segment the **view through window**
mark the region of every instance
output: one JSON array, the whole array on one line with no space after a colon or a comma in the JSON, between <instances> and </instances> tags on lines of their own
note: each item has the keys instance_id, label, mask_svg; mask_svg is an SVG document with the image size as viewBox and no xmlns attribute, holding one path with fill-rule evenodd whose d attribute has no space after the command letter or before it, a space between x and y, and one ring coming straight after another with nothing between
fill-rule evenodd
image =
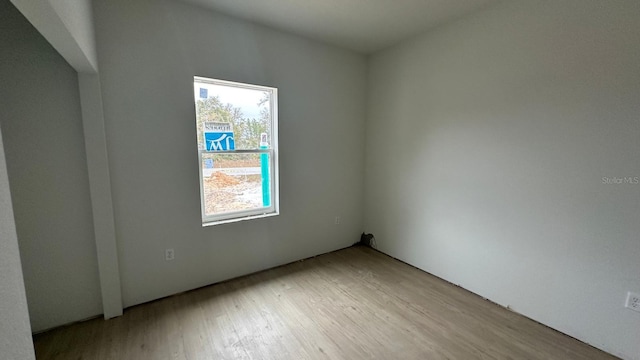
<instances>
[{"instance_id":1,"label":"view through window","mask_svg":"<svg viewBox=\"0 0 640 360\"><path fill-rule=\"evenodd\" d=\"M268 87L198 77L194 77L194 93L196 113L197 142L200 165L201 208L203 225L272 215L278 213L277 140L277 89Z\"/></svg>"}]
</instances>

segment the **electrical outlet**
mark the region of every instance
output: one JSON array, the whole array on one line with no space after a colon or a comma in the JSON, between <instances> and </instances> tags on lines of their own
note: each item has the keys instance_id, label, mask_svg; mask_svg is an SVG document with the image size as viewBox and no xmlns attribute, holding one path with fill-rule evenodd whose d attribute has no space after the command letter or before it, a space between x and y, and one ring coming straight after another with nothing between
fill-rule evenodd
<instances>
[{"instance_id":1,"label":"electrical outlet","mask_svg":"<svg viewBox=\"0 0 640 360\"><path fill-rule=\"evenodd\" d=\"M640 312L640 294L631 292L628 292L625 307L635 311Z\"/></svg>"},{"instance_id":2,"label":"electrical outlet","mask_svg":"<svg viewBox=\"0 0 640 360\"><path fill-rule=\"evenodd\" d=\"M166 261L170 261L174 260L175 256L174 249L170 248L172 249L166 249L165 252L165 259Z\"/></svg>"},{"instance_id":3,"label":"electrical outlet","mask_svg":"<svg viewBox=\"0 0 640 360\"><path fill-rule=\"evenodd\" d=\"M335 219L334 223L336 224L334 225L339 225L341 220L339 216L336 216Z\"/></svg>"}]
</instances>

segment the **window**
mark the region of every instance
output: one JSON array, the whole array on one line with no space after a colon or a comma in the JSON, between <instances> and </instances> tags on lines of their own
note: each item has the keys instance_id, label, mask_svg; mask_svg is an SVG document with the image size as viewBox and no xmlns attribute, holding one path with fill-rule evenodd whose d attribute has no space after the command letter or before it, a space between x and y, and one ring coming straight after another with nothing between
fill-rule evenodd
<instances>
[{"instance_id":1,"label":"window","mask_svg":"<svg viewBox=\"0 0 640 360\"><path fill-rule=\"evenodd\" d=\"M202 222L204 226L274 215L278 215L278 163L277 130L277 89L268 87L198 77L194 77L194 94L196 114L197 141L199 162Z\"/></svg>"}]
</instances>

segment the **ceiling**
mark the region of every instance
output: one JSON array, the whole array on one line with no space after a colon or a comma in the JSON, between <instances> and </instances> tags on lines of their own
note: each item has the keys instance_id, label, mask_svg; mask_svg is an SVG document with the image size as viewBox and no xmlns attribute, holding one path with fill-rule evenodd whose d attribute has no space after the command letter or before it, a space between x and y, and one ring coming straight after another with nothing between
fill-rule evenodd
<instances>
[{"instance_id":1,"label":"ceiling","mask_svg":"<svg viewBox=\"0 0 640 360\"><path fill-rule=\"evenodd\" d=\"M364 53L370 53L392 45L404 39L482 8L499 0L181 0L240 18L329 43Z\"/></svg>"}]
</instances>

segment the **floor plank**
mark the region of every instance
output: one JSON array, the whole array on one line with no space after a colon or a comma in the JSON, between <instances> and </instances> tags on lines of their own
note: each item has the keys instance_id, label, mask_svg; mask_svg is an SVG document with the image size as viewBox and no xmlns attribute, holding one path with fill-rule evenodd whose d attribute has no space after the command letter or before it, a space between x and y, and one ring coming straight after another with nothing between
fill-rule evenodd
<instances>
[{"instance_id":1,"label":"floor plank","mask_svg":"<svg viewBox=\"0 0 640 360\"><path fill-rule=\"evenodd\" d=\"M160 359L183 360L206 359L616 359L610 355L498 306L462 289L369 248L353 247L127 309L122 317L106 321L97 319L57 329L34 336L37 359Z\"/></svg>"}]
</instances>

